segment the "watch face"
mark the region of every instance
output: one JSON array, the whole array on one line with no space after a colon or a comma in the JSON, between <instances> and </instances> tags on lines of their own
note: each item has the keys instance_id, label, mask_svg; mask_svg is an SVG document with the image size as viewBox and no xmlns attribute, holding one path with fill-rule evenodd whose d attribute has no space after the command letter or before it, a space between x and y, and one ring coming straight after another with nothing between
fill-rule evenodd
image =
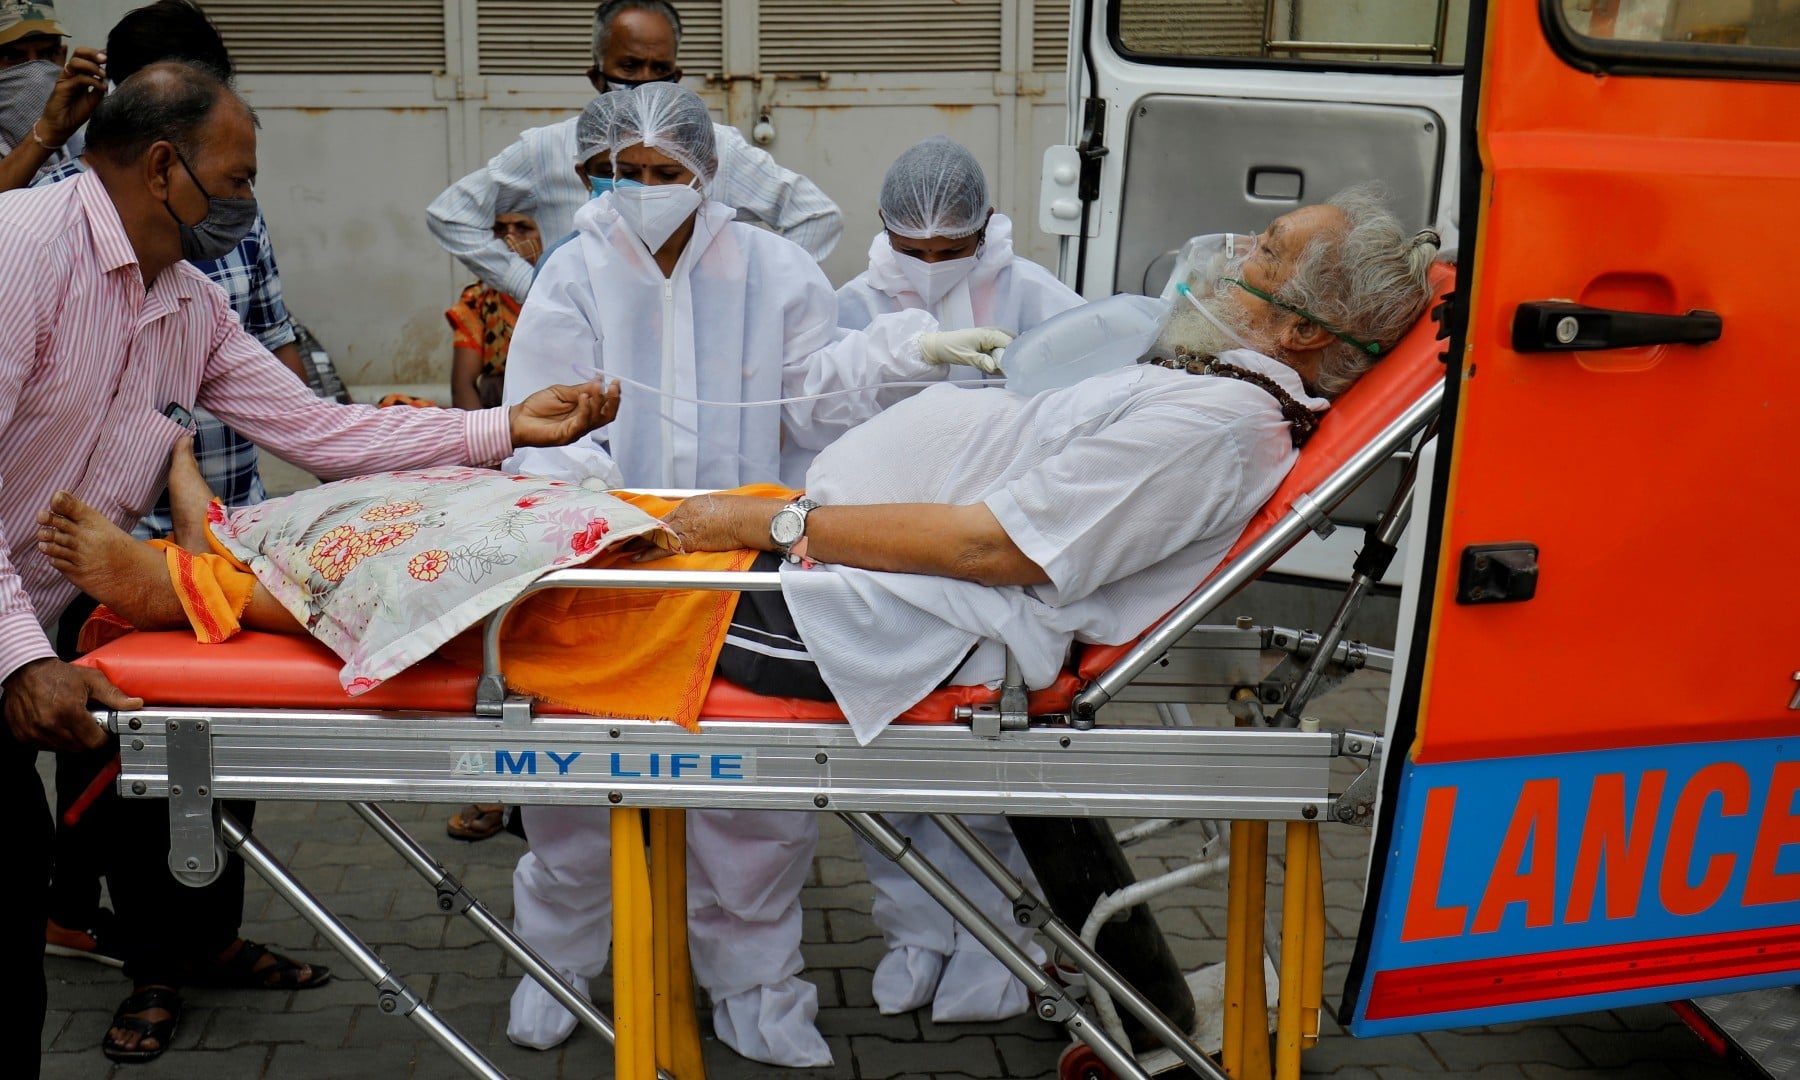
<instances>
[{"instance_id":1,"label":"watch face","mask_svg":"<svg viewBox=\"0 0 1800 1080\"><path fill-rule=\"evenodd\" d=\"M789 507L784 507L773 516L770 526L771 539L777 544L785 548L797 542L803 533L804 519L800 513Z\"/></svg>"}]
</instances>

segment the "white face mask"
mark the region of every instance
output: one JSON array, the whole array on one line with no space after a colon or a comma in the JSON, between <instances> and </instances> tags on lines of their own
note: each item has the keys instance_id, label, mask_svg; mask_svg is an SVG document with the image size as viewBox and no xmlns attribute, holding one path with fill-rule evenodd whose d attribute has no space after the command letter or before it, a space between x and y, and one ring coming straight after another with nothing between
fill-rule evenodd
<instances>
[{"instance_id":1,"label":"white face mask","mask_svg":"<svg viewBox=\"0 0 1800 1080\"><path fill-rule=\"evenodd\" d=\"M927 306L934 306L947 295L975 269L979 255L928 263L914 256L896 252L899 268L914 292L920 296Z\"/></svg>"},{"instance_id":2,"label":"white face mask","mask_svg":"<svg viewBox=\"0 0 1800 1080\"><path fill-rule=\"evenodd\" d=\"M697 189L698 177L688 185L671 184L646 186L613 184L612 195L622 220L654 255L668 240L704 203L706 197Z\"/></svg>"}]
</instances>

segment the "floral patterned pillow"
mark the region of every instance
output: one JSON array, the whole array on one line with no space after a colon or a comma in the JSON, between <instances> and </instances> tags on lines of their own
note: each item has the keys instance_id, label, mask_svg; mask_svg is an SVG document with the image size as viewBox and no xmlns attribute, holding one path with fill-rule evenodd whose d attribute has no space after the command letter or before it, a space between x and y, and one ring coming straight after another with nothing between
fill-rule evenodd
<instances>
[{"instance_id":1,"label":"floral patterned pillow","mask_svg":"<svg viewBox=\"0 0 1800 1080\"><path fill-rule=\"evenodd\" d=\"M385 473L331 483L241 510L213 522L214 534L305 627L346 661L339 678L349 695L363 693L417 661L510 600L545 572L586 562L604 548L660 529L660 520L608 494L565 483L460 467Z\"/></svg>"}]
</instances>

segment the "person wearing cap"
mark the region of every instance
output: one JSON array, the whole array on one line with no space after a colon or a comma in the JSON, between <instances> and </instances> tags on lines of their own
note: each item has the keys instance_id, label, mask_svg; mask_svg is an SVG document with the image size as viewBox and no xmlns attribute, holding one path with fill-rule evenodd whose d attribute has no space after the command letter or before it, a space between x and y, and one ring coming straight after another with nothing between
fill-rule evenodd
<instances>
[{"instance_id":1,"label":"person wearing cap","mask_svg":"<svg viewBox=\"0 0 1800 1080\"><path fill-rule=\"evenodd\" d=\"M104 54L94 49L80 49L70 58L66 44L67 32L57 21L51 0L0 0L0 191L24 186L43 171L66 161L79 152L78 132L105 91Z\"/></svg>"},{"instance_id":2,"label":"person wearing cap","mask_svg":"<svg viewBox=\"0 0 1800 1080\"><path fill-rule=\"evenodd\" d=\"M983 170L968 148L942 135L929 137L902 153L886 171L878 209L884 226L870 242L868 268L837 291L839 326L862 330L878 317L909 309L929 312L945 330L994 325L1020 333L1084 301L1046 269L1014 253L1010 220L992 209ZM896 1015L930 1004L933 1022L988 1021L1019 1015L1029 1007L1027 988L888 858L860 839L859 846L876 896L871 912L889 947L873 976L872 995L883 1014ZM1030 928L1017 925L1009 902L924 814L893 814L889 821L1040 962L1043 958ZM985 816L963 819L1018 876L1029 881L1031 872L1003 817ZM988 377L976 368L951 367L950 379L963 381ZM784 470L813 455L797 446L784 452Z\"/></svg>"},{"instance_id":3,"label":"person wearing cap","mask_svg":"<svg viewBox=\"0 0 1800 1080\"><path fill-rule=\"evenodd\" d=\"M510 341L504 400L512 403L547 383L601 370L625 383L618 417L593 436L549 454L526 448L509 457L504 468L519 474L642 488L726 488L778 478L782 439L829 439L878 410L885 400L879 390L783 404L772 400L898 381L942 381L944 364L988 359L979 345L1002 346L1010 337L978 329L943 335L925 312L900 312L855 335L838 329L831 285L807 252L789 240L735 220L734 210L717 201L722 169L714 124L699 96L677 84L655 83L591 102L577 121L577 160L599 194L575 213L576 237L545 258ZM743 1057L790 1068L831 1064L831 1052L815 1026L817 989L802 977L800 893L816 842L816 820L801 813L704 811L689 814L689 934L696 979L712 999L714 1032ZM528 806L522 810L530 847L514 874L515 930L583 992L608 961L611 914L608 810L602 807ZM548 1050L572 1034L576 1018L529 977L514 992L507 1034L518 1044ZM749 598L739 604L718 665L725 678L784 694L793 684L757 682L770 658L755 645L780 633L776 627L750 623L761 609Z\"/></svg>"},{"instance_id":4,"label":"person wearing cap","mask_svg":"<svg viewBox=\"0 0 1800 1080\"><path fill-rule=\"evenodd\" d=\"M533 267L491 234L497 207L506 201L536 219L544 237L561 238L573 228L573 218L590 196L586 183L569 168L576 155L575 116L555 124L526 130L504 151L442 192L427 208L428 226L441 245L487 283L523 302L533 282ZM840 210L811 180L779 165L769 153L750 145L735 127L715 123L719 173L712 187L719 202L735 209L739 219L759 222L802 247L817 261L829 255L843 231ZM650 83L678 81L683 73L676 62L682 23L673 5L663 0L606 0L596 8L591 38L593 65L585 75L599 93L626 93Z\"/></svg>"}]
</instances>

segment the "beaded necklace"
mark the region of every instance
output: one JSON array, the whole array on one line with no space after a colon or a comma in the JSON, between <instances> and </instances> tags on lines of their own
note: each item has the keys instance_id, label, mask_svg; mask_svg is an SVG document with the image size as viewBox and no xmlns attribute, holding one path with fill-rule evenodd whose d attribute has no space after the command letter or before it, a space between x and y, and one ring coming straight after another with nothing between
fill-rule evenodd
<instances>
[{"instance_id":1,"label":"beaded necklace","mask_svg":"<svg viewBox=\"0 0 1800 1080\"><path fill-rule=\"evenodd\" d=\"M1316 430L1319 422L1316 414L1291 396L1271 377L1212 357L1193 354L1178 348L1176 358L1153 358L1148 363L1197 375L1209 375L1236 379L1259 387L1277 400L1282 416L1289 422L1293 446L1301 448Z\"/></svg>"}]
</instances>

